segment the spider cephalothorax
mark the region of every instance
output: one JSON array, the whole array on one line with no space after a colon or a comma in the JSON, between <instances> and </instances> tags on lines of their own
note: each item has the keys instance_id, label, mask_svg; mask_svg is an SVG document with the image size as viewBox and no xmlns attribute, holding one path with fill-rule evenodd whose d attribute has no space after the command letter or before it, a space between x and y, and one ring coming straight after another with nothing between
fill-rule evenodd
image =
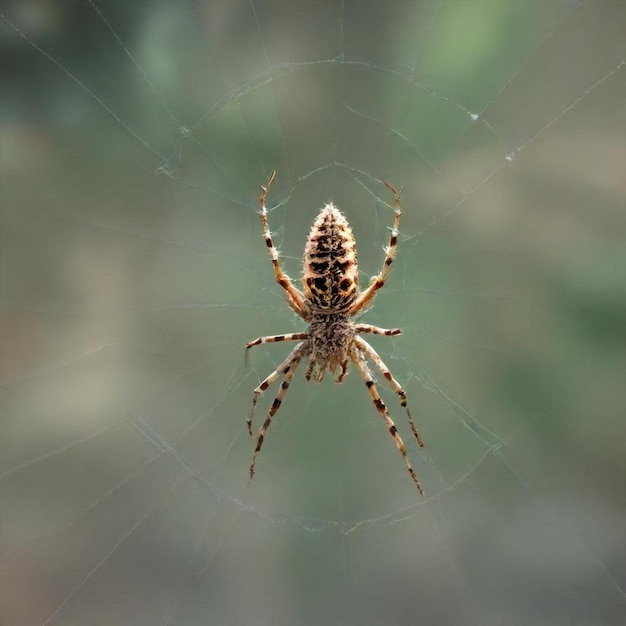
<instances>
[{"instance_id":1,"label":"spider cephalothorax","mask_svg":"<svg viewBox=\"0 0 626 626\"><path fill-rule=\"evenodd\" d=\"M258 434L257 442L249 470L251 479L254 475L256 459L274 415L278 411L297 367L303 359L309 358L305 378L320 383L326 370L336 375L336 381L341 383L346 375L349 362L353 362L364 382L378 411L382 416L415 484L423 496L423 489L409 462L403 442L378 392L367 361L373 362L390 384L406 410L413 435L422 448L423 443L409 412L405 392L375 350L359 335L368 333L391 336L401 334L400 328L386 329L362 323L356 323L352 320L372 299L378 289L383 286L394 259L401 213L399 196L391 186L383 182L395 196L395 218L383 267L364 291L359 291L356 246L352 231L345 217L331 202L324 206L313 223L305 247L303 259L303 292L297 289L282 271L268 225L265 196L276 175L273 171L259 198L260 212L265 240L273 263L276 281L285 290L289 306L309 324L306 332L260 337L246 345L247 349L263 343L286 341L300 341L287 357L254 391L252 407L247 420L249 433L252 437L252 418L259 397L272 384L282 377L281 387Z\"/></svg>"},{"instance_id":2,"label":"spider cephalothorax","mask_svg":"<svg viewBox=\"0 0 626 626\"><path fill-rule=\"evenodd\" d=\"M309 337L304 343L308 343L309 363L305 376L307 380L312 379L316 382L320 382L323 378L326 368L334 375L337 368L341 369L336 381L341 383L347 372L347 368L350 357L350 349L353 343L355 334L354 325L345 314L326 314L314 313L307 331Z\"/></svg>"}]
</instances>

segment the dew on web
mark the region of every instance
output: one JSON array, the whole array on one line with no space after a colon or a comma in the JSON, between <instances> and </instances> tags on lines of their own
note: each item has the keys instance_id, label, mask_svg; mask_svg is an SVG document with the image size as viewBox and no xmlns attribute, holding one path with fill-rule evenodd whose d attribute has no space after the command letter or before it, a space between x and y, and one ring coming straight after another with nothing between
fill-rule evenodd
<instances>
[{"instance_id":1,"label":"dew on web","mask_svg":"<svg viewBox=\"0 0 626 626\"><path fill-rule=\"evenodd\" d=\"M0 403L0 622L8 624L415 623L618 623L626 612L620 502L624 448L623 274L625 233L623 99L626 74L620 3L514 2L339 3L84 1L69 4L21 0L0 12L0 44L7 69L0 108L2 141ZM267 199L269 224L286 273L298 279L306 234L321 205L331 200L342 209L356 234L361 286L380 269L393 220L393 200L381 179L400 191L403 211L394 270L361 321L404 331L396 337L374 337L371 342L404 388L426 446L418 450L395 393L377 381L427 495L419 497L355 368L342 385L305 383L301 365L270 429L251 484L246 476L253 447L244 425L254 389L288 354L284 344L256 346L244 362L244 344L257 336L304 331L275 282L257 214L257 195L273 169L278 173ZM254 428L259 428L274 396L270 387L258 406Z\"/></svg>"}]
</instances>

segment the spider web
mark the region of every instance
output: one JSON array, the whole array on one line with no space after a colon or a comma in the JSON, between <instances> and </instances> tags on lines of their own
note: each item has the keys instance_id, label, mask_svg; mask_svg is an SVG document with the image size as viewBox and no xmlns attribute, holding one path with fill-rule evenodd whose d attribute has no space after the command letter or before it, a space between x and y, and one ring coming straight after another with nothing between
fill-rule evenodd
<instances>
[{"instance_id":1,"label":"spider web","mask_svg":"<svg viewBox=\"0 0 626 626\"><path fill-rule=\"evenodd\" d=\"M4 4L0 23L5 75L1 109L2 152L1 495L0 622L14 624L617 624L626 615L624 548L624 207L624 6L618 2L342 2L21 1ZM243 344L257 336L303 329L274 282L256 211L259 188L274 168L279 173L268 197L270 224L287 273L297 276L306 233L319 207L330 198L343 209L356 234L363 285L381 266L393 216L385 179L402 193L403 214L397 264L363 321L405 331L398 337L371 340L404 388L427 448L416 450L396 396L379 385L428 496L419 497L355 369L343 384L305 384L301 367L267 437L252 484L246 479L252 448L244 423L254 387L286 356L286 345L257 346L244 364ZM257 428L273 397L270 389L259 404Z\"/></svg>"}]
</instances>

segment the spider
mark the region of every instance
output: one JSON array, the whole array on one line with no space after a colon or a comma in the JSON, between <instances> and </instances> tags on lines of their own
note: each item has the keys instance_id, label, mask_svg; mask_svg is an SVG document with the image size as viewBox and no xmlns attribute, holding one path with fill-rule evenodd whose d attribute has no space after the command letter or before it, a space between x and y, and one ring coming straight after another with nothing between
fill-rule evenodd
<instances>
[{"instance_id":1,"label":"spider","mask_svg":"<svg viewBox=\"0 0 626 626\"><path fill-rule=\"evenodd\" d=\"M262 188L259 198L259 212L265 240L272 262L276 281L285 291L288 305L309 325L306 332L300 332L260 337L246 344L246 350L261 344L286 341L299 341L285 360L255 388L251 408L246 421L249 433L252 438L252 419L259 397L281 377L281 386L260 429L249 469L250 479L254 477L256 459L260 452L273 418L279 409L296 370L302 360L308 358L305 379L321 382L326 369L334 375L339 370L335 382L342 383L348 371L348 365L351 360L364 382L376 409L383 418L408 471L420 494L424 496L424 491L408 459L404 444L378 392L367 359L373 362L399 397L401 406L405 407L412 432L419 446L424 446L408 408L406 393L377 353L360 335L367 334L394 336L403 332L398 328L386 329L371 325L352 321L370 302L378 290L384 285L395 256L401 212L399 195L388 183L381 181L395 196L395 218L382 268L365 290L359 291L356 246L350 225L338 208L331 203L326 204L320 211L312 226L304 248L302 291L295 287L287 275L282 270L269 228L265 202L267 193L275 178L275 170Z\"/></svg>"}]
</instances>

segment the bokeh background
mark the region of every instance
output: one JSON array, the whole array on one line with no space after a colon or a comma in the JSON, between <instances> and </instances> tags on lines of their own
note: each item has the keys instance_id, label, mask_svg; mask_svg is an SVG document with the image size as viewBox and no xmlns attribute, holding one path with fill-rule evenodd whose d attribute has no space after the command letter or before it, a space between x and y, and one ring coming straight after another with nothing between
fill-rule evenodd
<instances>
[{"instance_id":1,"label":"bokeh background","mask_svg":"<svg viewBox=\"0 0 626 626\"><path fill-rule=\"evenodd\" d=\"M0 415L0 622L4 625L167 625L620 624L626 620L625 508L626 382L625 4L615 1L436 0L417 2L362 2L25 0L1 3L0 44L3 67L0 107L1 226ZM403 212L397 264L364 321L403 328L403 336L371 339L406 390L427 448L416 450L398 399L380 385L428 495L419 497L356 371L341 385L306 383L300 370L272 426L250 485L246 475L252 449L244 424L253 388L286 356L286 345L258 346L244 363L243 345L259 335L302 330L275 283L256 212L259 189L274 168L279 174L268 198L270 221L287 272L297 278L305 237L318 209L330 198L344 210L356 234L362 283L379 269L393 216L383 178L402 192ZM258 427L273 397L268 391L255 418Z\"/></svg>"}]
</instances>

